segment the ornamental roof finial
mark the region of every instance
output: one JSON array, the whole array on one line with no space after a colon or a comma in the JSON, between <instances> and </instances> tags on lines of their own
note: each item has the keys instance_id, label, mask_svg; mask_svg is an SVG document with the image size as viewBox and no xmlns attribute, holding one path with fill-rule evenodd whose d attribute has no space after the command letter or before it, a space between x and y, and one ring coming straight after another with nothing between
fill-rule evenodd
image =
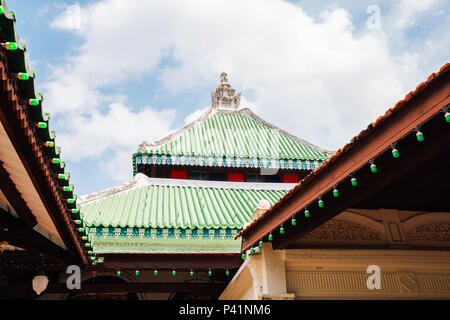
<instances>
[{"instance_id":1,"label":"ornamental roof finial","mask_svg":"<svg viewBox=\"0 0 450 320\"><path fill-rule=\"evenodd\" d=\"M220 82L218 87L215 92L211 90L212 105L218 109L227 110L236 110L239 108L241 93L235 96L235 91L229 83L228 85L228 78L226 72L222 72L220 76Z\"/></svg>"},{"instance_id":2,"label":"ornamental roof finial","mask_svg":"<svg viewBox=\"0 0 450 320\"><path fill-rule=\"evenodd\" d=\"M226 72L222 72L220 78L221 76L221 84L224 83L228 83L227 73Z\"/></svg>"}]
</instances>

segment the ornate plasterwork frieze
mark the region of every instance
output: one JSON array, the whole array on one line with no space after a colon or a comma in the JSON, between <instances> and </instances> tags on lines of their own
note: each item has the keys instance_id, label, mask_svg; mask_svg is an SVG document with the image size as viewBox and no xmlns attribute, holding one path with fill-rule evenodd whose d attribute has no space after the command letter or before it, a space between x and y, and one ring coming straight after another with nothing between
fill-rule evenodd
<instances>
[{"instance_id":1,"label":"ornate plasterwork frieze","mask_svg":"<svg viewBox=\"0 0 450 320\"><path fill-rule=\"evenodd\" d=\"M308 233L302 237L302 239L321 240L380 240L379 234L365 226L360 225L342 220L333 219L326 222L317 228Z\"/></svg>"},{"instance_id":2,"label":"ornate plasterwork frieze","mask_svg":"<svg viewBox=\"0 0 450 320\"><path fill-rule=\"evenodd\" d=\"M433 223L419 226L409 231L407 235L409 241L419 240L424 241L450 241L450 223Z\"/></svg>"}]
</instances>

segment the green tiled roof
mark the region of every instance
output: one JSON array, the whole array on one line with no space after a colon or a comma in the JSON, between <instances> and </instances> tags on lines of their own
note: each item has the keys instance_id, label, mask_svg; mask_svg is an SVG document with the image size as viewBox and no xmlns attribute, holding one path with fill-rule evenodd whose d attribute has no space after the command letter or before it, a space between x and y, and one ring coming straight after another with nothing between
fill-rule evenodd
<instances>
[{"instance_id":1,"label":"green tiled roof","mask_svg":"<svg viewBox=\"0 0 450 320\"><path fill-rule=\"evenodd\" d=\"M152 145L143 145L138 149L139 154L151 154L179 156L218 157L228 157L262 159L288 159L311 160L325 160L329 157L324 151L281 130L259 118L248 109L232 112L224 112L211 110L209 115L182 129L171 136Z\"/></svg>"},{"instance_id":2,"label":"green tiled roof","mask_svg":"<svg viewBox=\"0 0 450 320\"><path fill-rule=\"evenodd\" d=\"M234 236L249 222L260 200L267 200L272 205L291 188L293 184L283 184L201 181L151 178L139 173L128 183L103 191L82 197L80 210L91 241L97 253L173 253L240 253L241 240L235 240Z\"/></svg>"},{"instance_id":3,"label":"green tiled roof","mask_svg":"<svg viewBox=\"0 0 450 320\"><path fill-rule=\"evenodd\" d=\"M149 185L119 192L99 199L80 204L85 226L93 227L149 228L204 229L213 229L222 228L237 229L242 228L244 224L249 222L259 200L266 199L272 204L285 194L288 190L265 190L226 188L216 188L183 186Z\"/></svg>"}]
</instances>

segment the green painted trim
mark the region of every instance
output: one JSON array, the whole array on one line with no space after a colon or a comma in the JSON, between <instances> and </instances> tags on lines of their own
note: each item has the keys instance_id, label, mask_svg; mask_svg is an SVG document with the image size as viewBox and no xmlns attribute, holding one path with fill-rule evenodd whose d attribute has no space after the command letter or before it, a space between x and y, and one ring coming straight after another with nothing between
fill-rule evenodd
<instances>
[{"instance_id":1,"label":"green painted trim","mask_svg":"<svg viewBox=\"0 0 450 320\"><path fill-rule=\"evenodd\" d=\"M161 253L181 254L186 253L239 253L241 248L241 239L237 240L233 239L216 239L212 240L198 239L157 239L134 237L129 238L113 237L102 237L98 238L92 238L93 245L97 254L118 253L140 253L144 254Z\"/></svg>"}]
</instances>

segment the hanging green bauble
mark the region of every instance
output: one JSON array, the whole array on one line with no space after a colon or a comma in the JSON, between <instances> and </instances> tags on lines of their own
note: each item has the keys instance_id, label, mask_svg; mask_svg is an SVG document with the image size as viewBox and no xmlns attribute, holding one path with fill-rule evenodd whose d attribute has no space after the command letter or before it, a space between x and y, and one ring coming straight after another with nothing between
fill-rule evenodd
<instances>
[{"instance_id":1,"label":"hanging green bauble","mask_svg":"<svg viewBox=\"0 0 450 320\"><path fill-rule=\"evenodd\" d=\"M29 98L28 103L30 106L35 106L39 105L39 100L37 99L30 99Z\"/></svg>"},{"instance_id":2,"label":"hanging green bauble","mask_svg":"<svg viewBox=\"0 0 450 320\"><path fill-rule=\"evenodd\" d=\"M418 131L416 134L417 141L421 142L422 141L424 140L424 136L422 132Z\"/></svg>"},{"instance_id":3,"label":"hanging green bauble","mask_svg":"<svg viewBox=\"0 0 450 320\"><path fill-rule=\"evenodd\" d=\"M399 151L395 148L393 149L392 150L392 154L394 158L399 158Z\"/></svg>"},{"instance_id":4,"label":"hanging green bauble","mask_svg":"<svg viewBox=\"0 0 450 320\"><path fill-rule=\"evenodd\" d=\"M333 195L335 198L339 197L339 191L335 188L333 191Z\"/></svg>"},{"instance_id":5,"label":"hanging green bauble","mask_svg":"<svg viewBox=\"0 0 450 320\"><path fill-rule=\"evenodd\" d=\"M16 42L7 42L4 44L2 44L5 49L8 50L14 51L18 49L18 46Z\"/></svg>"}]
</instances>

